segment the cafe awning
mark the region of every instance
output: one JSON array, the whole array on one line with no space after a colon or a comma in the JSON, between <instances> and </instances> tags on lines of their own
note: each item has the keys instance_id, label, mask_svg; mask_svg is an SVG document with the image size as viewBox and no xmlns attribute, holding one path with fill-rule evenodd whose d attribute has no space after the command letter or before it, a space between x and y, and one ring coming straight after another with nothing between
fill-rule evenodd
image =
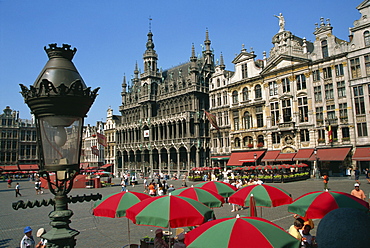
<instances>
[{"instance_id":1,"label":"cafe awning","mask_svg":"<svg viewBox=\"0 0 370 248\"><path fill-rule=\"evenodd\" d=\"M280 152L280 150L273 150L271 151L267 151L265 155L264 156L261 161L264 162L275 161L275 159L276 159Z\"/></svg>"},{"instance_id":2,"label":"cafe awning","mask_svg":"<svg viewBox=\"0 0 370 248\"><path fill-rule=\"evenodd\" d=\"M0 167L5 171L18 171L19 169L17 165L5 165Z\"/></svg>"},{"instance_id":3,"label":"cafe awning","mask_svg":"<svg viewBox=\"0 0 370 248\"><path fill-rule=\"evenodd\" d=\"M296 153L280 153L277 157L275 161L293 161L294 156L295 158Z\"/></svg>"},{"instance_id":4,"label":"cafe awning","mask_svg":"<svg viewBox=\"0 0 370 248\"><path fill-rule=\"evenodd\" d=\"M217 161L222 160L229 160L230 158L230 156L211 156L211 160Z\"/></svg>"},{"instance_id":5,"label":"cafe awning","mask_svg":"<svg viewBox=\"0 0 370 248\"><path fill-rule=\"evenodd\" d=\"M227 166L239 166L243 165L244 162L255 162L255 161L259 159L259 157L266 151L251 151L247 152L238 152L232 153L229 160L227 164ZM254 158L254 154L256 154L256 160Z\"/></svg>"},{"instance_id":6,"label":"cafe awning","mask_svg":"<svg viewBox=\"0 0 370 248\"><path fill-rule=\"evenodd\" d=\"M349 147L345 147L347 148L338 148L318 149L317 152L317 158L320 161L342 161L345 159L349 152L351 148ZM315 154L312 154L309 160L310 161L315 161L316 159L316 158Z\"/></svg>"},{"instance_id":7,"label":"cafe awning","mask_svg":"<svg viewBox=\"0 0 370 248\"><path fill-rule=\"evenodd\" d=\"M19 169L23 171L32 170L39 170L39 166L36 164L20 164L19 167Z\"/></svg>"},{"instance_id":8,"label":"cafe awning","mask_svg":"<svg viewBox=\"0 0 370 248\"><path fill-rule=\"evenodd\" d=\"M105 168L103 169L111 167L113 164L106 164L100 167L101 168Z\"/></svg>"},{"instance_id":9,"label":"cafe awning","mask_svg":"<svg viewBox=\"0 0 370 248\"><path fill-rule=\"evenodd\" d=\"M295 157L292 159L295 161L305 161L309 160L309 159L313 153L314 151L314 149L300 149L297 153Z\"/></svg>"},{"instance_id":10,"label":"cafe awning","mask_svg":"<svg viewBox=\"0 0 370 248\"><path fill-rule=\"evenodd\" d=\"M357 147L353 156L352 159L358 161L370 161L370 147Z\"/></svg>"}]
</instances>

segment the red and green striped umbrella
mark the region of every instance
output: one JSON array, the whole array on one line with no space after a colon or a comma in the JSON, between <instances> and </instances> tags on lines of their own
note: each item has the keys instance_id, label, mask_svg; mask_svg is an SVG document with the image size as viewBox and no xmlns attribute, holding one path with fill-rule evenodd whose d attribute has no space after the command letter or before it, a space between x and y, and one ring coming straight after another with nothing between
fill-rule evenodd
<instances>
[{"instance_id":1,"label":"red and green striped umbrella","mask_svg":"<svg viewBox=\"0 0 370 248\"><path fill-rule=\"evenodd\" d=\"M290 194L284 190L275 186L272 186L263 184L261 185L254 185L246 186L240 189L233 194L229 198L229 202L242 206L249 206L250 200L250 196L253 194L256 206L261 207L276 207L278 206L292 203L292 198Z\"/></svg>"},{"instance_id":2,"label":"red and green striped umbrella","mask_svg":"<svg viewBox=\"0 0 370 248\"><path fill-rule=\"evenodd\" d=\"M347 193L335 191L315 191L303 195L296 199L293 203L288 206L288 211L311 219L319 219L324 217L329 212L338 208L355 208L362 211L369 213L369 203Z\"/></svg>"},{"instance_id":3,"label":"red and green striped umbrella","mask_svg":"<svg viewBox=\"0 0 370 248\"><path fill-rule=\"evenodd\" d=\"M118 217L118 218L126 216L126 210L137 203L145 199L150 198L150 196L146 194L137 192L130 192L122 191L124 192L114 193L109 195L98 201L94 204L93 213L94 216L106 217L113 218Z\"/></svg>"},{"instance_id":4,"label":"red and green striped umbrella","mask_svg":"<svg viewBox=\"0 0 370 248\"><path fill-rule=\"evenodd\" d=\"M211 190L224 197L228 197L234 193L235 193L236 189L237 188L227 183L216 181L207 181L209 182L203 182L193 186L195 187L204 188L210 190Z\"/></svg>"},{"instance_id":5,"label":"red and green striped umbrella","mask_svg":"<svg viewBox=\"0 0 370 248\"><path fill-rule=\"evenodd\" d=\"M270 247L294 247L298 248L300 244L300 241L296 239L274 223L264 219L255 217L243 217L237 218L223 218L207 222L187 233L185 237L185 243L187 248L219 247L227 248L236 247L250 248L261 247L267 248Z\"/></svg>"},{"instance_id":6,"label":"red and green striped umbrella","mask_svg":"<svg viewBox=\"0 0 370 248\"><path fill-rule=\"evenodd\" d=\"M225 201L224 200L224 199L225 198L213 191L202 188L192 187L186 187L188 188L183 188L175 190L176 191L171 192L172 195L176 195L190 198L200 202L211 208L214 208L221 207Z\"/></svg>"},{"instance_id":7,"label":"red and green striped umbrella","mask_svg":"<svg viewBox=\"0 0 370 248\"><path fill-rule=\"evenodd\" d=\"M192 199L185 197L177 196L171 195L153 197L142 201L138 203L126 210L126 217L133 221L133 223L140 225L145 225L162 227L166 228L167 227L173 228L199 225L214 217L213 210L201 203Z\"/></svg>"}]
</instances>

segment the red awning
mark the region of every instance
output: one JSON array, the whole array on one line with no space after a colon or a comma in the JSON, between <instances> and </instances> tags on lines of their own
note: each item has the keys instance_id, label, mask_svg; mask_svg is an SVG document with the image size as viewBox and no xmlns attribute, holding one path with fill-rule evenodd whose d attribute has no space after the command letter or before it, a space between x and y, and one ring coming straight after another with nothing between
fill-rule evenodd
<instances>
[{"instance_id":1,"label":"red awning","mask_svg":"<svg viewBox=\"0 0 370 248\"><path fill-rule=\"evenodd\" d=\"M256 155L256 159L260 159L258 158L266 151L251 151L249 152L238 152L232 153L229 160L227 164L227 166L240 166L244 163L242 162L255 162L254 155L255 153Z\"/></svg>"},{"instance_id":2,"label":"red awning","mask_svg":"<svg viewBox=\"0 0 370 248\"><path fill-rule=\"evenodd\" d=\"M36 164L20 164L19 167L19 169L23 171L32 170L39 170L39 166Z\"/></svg>"},{"instance_id":3,"label":"red awning","mask_svg":"<svg viewBox=\"0 0 370 248\"><path fill-rule=\"evenodd\" d=\"M275 161L275 160L279 154L281 152L278 150L274 150L272 151L267 151L263 158L262 159L263 162L271 161Z\"/></svg>"},{"instance_id":4,"label":"red awning","mask_svg":"<svg viewBox=\"0 0 370 248\"><path fill-rule=\"evenodd\" d=\"M336 148L322 149L318 149L317 152L317 159L320 161L342 161L345 159L351 148L349 147L345 148ZM315 153L314 155L313 153L309 160L310 161L315 161L316 159Z\"/></svg>"},{"instance_id":5,"label":"red awning","mask_svg":"<svg viewBox=\"0 0 370 248\"><path fill-rule=\"evenodd\" d=\"M7 165L5 166L1 166L1 168L5 171L18 171L19 169L17 165Z\"/></svg>"},{"instance_id":6,"label":"red awning","mask_svg":"<svg viewBox=\"0 0 370 248\"><path fill-rule=\"evenodd\" d=\"M309 160L309 159L314 151L314 149L300 149L297 153L295 157L294 156L293 160L298 161L296 160L305 161Z\"/></svg>"},{"instance_id":7,"label":"red awning","mask_svg":"<svg viewBox=\"0 0 370 248\"><path fill-rule=\"evenodd\" d=\"M101 168L107 168L112 166L114 164L106 164L100 167Z\"/></svg>"},{"instance_id":8,"label":"red awning","mask_svg":"<svg viewBox=\"0 0 370 248\"><path fill-rule=\"evenodd\" d=\"M296 154L297 153L280 153L276 159L276 161L292 161Z\"/></svg>"},{"instance_id":9,"label":"red awning","mask_svg":"<svg viewBox=\"0 0 370 248\"><path fill-rule=\"evenodd\" d=\"M229 156L211 156L211 160L217 160L215 161L220 160L227 160L231 157Z\"/></svg>"},{"instance_id":10,"label":"red awning","mask_svg":"<svg viewBox=\"0 0 370 248\"><path fill-rule=\"evenodd\" d=\"M356 148L355 152L352 158L353 160L360 161L370 161L370 147L360 147Z\"/></svg>"}]
</instances>

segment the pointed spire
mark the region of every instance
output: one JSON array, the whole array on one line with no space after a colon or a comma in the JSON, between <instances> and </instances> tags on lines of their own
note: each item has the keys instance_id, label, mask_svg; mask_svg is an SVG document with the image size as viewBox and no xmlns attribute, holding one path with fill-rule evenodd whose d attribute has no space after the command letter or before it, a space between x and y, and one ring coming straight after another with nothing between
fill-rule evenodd
<instances>
[{"instance_id":1,"label":"pointed spire","mask_svg":"<svg viewBox=\"0 0 370 248\"><path fill-rule=\"evenodd\" d=\"M194 62L192 61L196 61L197 57L196 58L194 43L192 43L192 50L190 60L190 61Z\"/></svg>"},{"instance_id":2,"label":"pointed spire","mask_svg":"<svg viewBox=\"0 0 370 248\"><path fill-rule=\"evenodd\" d=\"M221 51L220 60L220 67L221 69L225 69L225 67L223 55Z\"/></svg>"},{"instance_id":3,"label":"pointed spire","mask_svg":"<svg viewBox=\"0 0 370 248\"><path fill-rule=\"evenodd\" d=\"M127 88L126 77L124 73L124 75L122 85L122 92L126 92Z\"/></svg>"},{"instance_id":4,"label":"pointed spire","mask_svg":"<svg viewBox=\"0 0 370 248\"><path fill-rule=\"evenodd\" d=\"M138 68L138 64L137 61L136 61L134 73L135 74L135 78L138 76L139 72Z\"/></svg>"},{"instance_id":5,"label":"pointed spire","mask_svg":"<svg viewBox=\"0 0 370 248\"><path fill-rule=\"evenodd\" d=\"M206 51L210 51L211 40L210 42L209 37L208 27L206 30L206 38L204 42L205 48Z\"/></svg>"}]
</instances>

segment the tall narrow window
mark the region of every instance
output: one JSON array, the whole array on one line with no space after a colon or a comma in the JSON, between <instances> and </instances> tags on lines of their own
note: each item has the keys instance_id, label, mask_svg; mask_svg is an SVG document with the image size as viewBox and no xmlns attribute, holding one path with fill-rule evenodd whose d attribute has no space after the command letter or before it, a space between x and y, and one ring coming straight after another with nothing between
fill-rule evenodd
<instances>
[{"instance_id":1,"label":"tall narrow window","mask_svg":"<svg viewBox=\"0 0 370 248\"><path fill-rule=\"evenodd\" d=\"M328 48L327 40L323 40L321 43L322 54L323 58L325 58L329 57Z\"/></svg>"},{"instance_id":2,"label":"tall narrow window","mask_svg":"<svg viewBox=\"0 0 370 248\"><path fill-rule=\"evenodd\" d=\"M327 79L332 78L332 72L331 67L325 67L327 68L323 68L323 71L324 79Z\"/></svg>"},{"instance_id":3,"label":"tall narrow window","mask_svg":"<svg viewBox=\"0 0 370 248\"><path fill-rule=\"evenodd\" d=\"M282 85L283 93L287 93L290 92L290 82L288 78L284 78L283 80L282 78Z\"/></svg>"},{"instance_id":4,"label":"tall narrow window","mask_svg":"<svg viewBox=\"0 0 370 248\"><path fill-rule=\"evenodd\" d=\"M335 112L335 105L333 104L328 105L326 106L327 112L327 119L330 121L328 122L333 121L335 124L336 119L337 120Z\"/></svg>"},{"instance_id":5,"label":"tall narrow window","mask_svg":"<svg viewBox=\"0 0 370 248\"><path fill-rule=\"evenodd\" d=\"M224 111L224 123L225 125L229 125L229 116L228 111Z\"/></svg>"},{"instance_id":6,"label":"tall narrow window","mask_svg":"<svg viewBox=\"0 0 370 248\"><path fill-rule=\"evenodd\" d=\"M345 81L340 81L336 83L338 84L337 85L338 97L341 98L346 96Z\"/></svg>"},{"instance_id":7,"label":"tall narrow window","mask_svg":"<svg viewBox=\"0 0 370 248\"><path fill-rule=\"evenodd\" d=\"M238 92L237 91L233 91L232 94L233 104L239 103L238 102Z\"/></svg>"},{"instance_id":8,"label":"tall narrow window","mask_svg":"<svg viewBox=\"0 0 370 248\"><path fill-rule=\"evenodd\" d=\"M239 149L240 145L240 139L239 138L235 138L234 143L236 148L237 146Z\"/></svg>"},{"instance_id":9,"label":"tall narrow window","mask_svg":"<svg viewBox=\"0 0 370 248\"><path fill-rule=\"evenodd\" d=\"M367 56L364 56L365 62L366 76L370 76L370 57L369 55L365 55Z\"/></svg>"},{"instance_id":10,"label":"tall narrow window","mask_svg":"<svg viewBox=\"0 0 370 248\"><path fill-rule=\"evenodd\" d=\"M355 105L355 109L356 115L364 115L365 113L365 105L364 100L363 87L361 86L355 86L357 87L353 87L354 97Z\"/></svg>"},{"instance_id":11,"label":"tall narrow window","mask_svg":"<svg viewBox=\"0 0 370 248\"><path fill-rule=\"evenodd\" d=\"M233 118L234 126L234 130L239 130L239 112L237 111L233 111Z\"/></svg>"},{"instance_id":12,"label":"tall narrow window","mask_svg":"<svg viewBox=\"0 0 370 248\"><path fill-rule=\"evenodd\" d=\"M304 75L302 74L296 76L297 89L300 90L306 89L306 79Z\"/></svg>"},{"instance_id":13,"label":"tall narrow window","mask_svg":"<svg viewBox=\"0 0 370 248\"><path fill-rule=\"evenodd\" d=\"M283 118L284 122L288 122L292 121L291 108L291 100L289 99L284 99L283 101L282 99L282 104Z\"/></svg>"},{"instance_id":14,"label":"tall narrow window","mask_svg":"<svg viewBox=\"0 0 370 248\"><path fill-rule=\"evenodd\" d=\"M337 64L339 65L335 65L335 72L337 77L342 76L344 75L343 64Z\"/></svg>"},{"instance_id":15,"label":"tall narrow window","mask_svg":"<svg viewBox=\"0 0 370 248\"><path fill-rule=\"evenodd\" d=\"M223 105L227 105L228 103L228 96L226 91L224 92L223 93Z\"/></svg>"},{"instance_id":16,"label":"tall narrow window","mask_svg":"<svg viewBox=\"0 0 370 248\"><path fill-rule=\"evenodd\" d=\"M277 95L277 85L276 81L272 81L274 82L269 82L269 95L272 96Z\"/></svg>"},{"instance_id":17,"label":"tall narrow window","mask_svg":"<svg viewBox=\"0 0 370 248\"><path fill-rule=\"evenodd\" d=\"M333 99L334 99L334 95L333 84L331 83L327 83L329 84L325 84L325 98L326 100Z\"/></svg>"},{"instance_id":18,"label":"tall narrow window","mask_svg":"<svg viewBox=\"0 0 370 248\"><path fill-rule=\"evenodd\" d=\"M248 88L246 87L244 87L242 91L243 102L244 101L248 101Z\"/></svg>"},{"instance_id":19,"label":"tall narrow window","mask_svg":"<svg viewBox=\"0 0 370 248\"><path fill-rule=\"evenodd\" d=\"M366 123L366 122L362 123L357 123L357 129L358 135L359 137L363 137L368 136L367 128Z\"/></svg>"},{"instance_id":20,"label":"tall narrow window","mask_svg":"<svg viewBox=\"0 0 370 248\"><path fill-rule=\"evenodd\" d=\"M315 102L320 102L322 101L322 97L321 86L318 86L314 87L314 94Z\"/></svg>"},{"instance_id":21,"label":"tall narrow window","mask_svg":"<svg viewBox=\"0 0 370 248\"><path fill-rule=\"evenodd\" d=\"M252 128L252 119L250 113L247 111L245 111L243 116L244 126L245 129L249 129Z\"/></svg>"},{"instance_id":22,"label":"tall narrow window","mask_svg":"<svg viewBox=\"0 0 370 248\"><path fill-rule=\"evenodd\" d=\"M349 127L342 127L342 138L348 138L346 139L350 138L350 136Z\"/></svg>"},{"instance_id":23,"label":"tall narrow window","mask_svg":"<svg viewBox=\"0 0 370 248\"><path fill-rule=\"evenodd\" d=\"M365 46L370 46L370 32L369 31L365 31L363 35L364 35L364 40Z\"/></svg>"},{"instance_id":24,"label":"tall narrow window","mask_svg":"<svg viewBox=\"0 0 370 248\"><path fill-rule=\"evenodd\" d=\"M221 93L218 93L217 96L217 105L220 106L222 105L221 97Z\"/></svg>"},{"instance_id":25,"label":"tall narrow window","mask_svg":"<svg viewBox=\"0 0 370 248\"><path fill-rule=\"evenodd\" d=\"M272 143L275 144L279 144L280 142L280 134L278 132L274 132L271 134L272 138Z\"/></svg>"},{"instance_id":26,"label":"tall narrow window","mask_svg":"<svg viewBox=\"0 0 370 248\"><path fill-rule=\"evenodd\" d=\"M218 77L217 82L217 87L220 87L220 79Z\"/></svg>"},{"instance_id":27,"label":"tall narrow window","mask_svg":"<svg viewBox=\"0 0 370 248\"><path fill-rule=\"evenodd\" d=\"M339 115L340 119L347 119L348 117L347 107L347 103L340 103L339 106Z\"/></svg>"},{"instance_id":28,"label":"tall narrow window","mask_svg":"<svg viewBox=\"0 0 370 248\"><path fill-rule=\"evenodd\" d=\"M273 102L270 104L271 114L271 124L272 126L276 126L279 122L279 103L277 102Z\"/></svg>"},{"instance_id":29,"label":"tall narrow window","mask_svg":"<svg viewBox=\"0 0 370 248\"><path fill-rule=\"evenodd\" d=\"M322 122L323 120L323 107L316 107L316 121L318 122Z\"/></svg>"},{"instance_id":30,"label":"tall narrow window","mask_svg":"<svg viewBox=\"0 0 370 248\"><path fill-rule=\"evenodd\" d=\"M256 85L255 88L255 98L262 98L262 94L261 85Z\"/></svg>"},{"instance_id":31,"label":"tall narrow window","mask_svg":"<svg viewBox=\"0 0 370 248\"><path fill-rule=\"evenodd\" d=\"M310 140L309 131L307 129L304 129L300 130L300 138L301 142L308 142Z\"/></svg>"},{"instance_id":32,"label":"tall narrow window","mask_svg":"<svg viewBox=\"0 0 370 248\"><path fill-rule=\"evenodd\" d=\"M298 98L298 102L299 116L300 122L308 122L308 106L307 97L300 97Z\"/></svg>"},{"instance_id":33,"label":"tall narrow window","mask_svg":"<svg viewBox=\"0 0 370 248\"><path fill-rule=\"evenodd\" d=\"M312 72L313 76L313 81L319 81L320 79L320 71L318 70L316 70Z\"/></svg>"},{"instance_id":34,"label":"tall narrow window","mask_svg":"<svg viewBox=\"0 0 370 248\"><path fill-rule=\"evenodd\" d=\"M247 78L248 76L247 64L245 63L246 64L242 64L242 78Z\"/></svg>"},{"instance_id":35,"label":"tall narrow window","mask_svg":"<svg viewBox=\"0 0 370 248\"><path fill-rule=\"evenodd\" d=\"M360 64L359 58L355 58L350 60L350 67L352 78L357 78L361 77L361 73Z\"/></svg>"},{"instance_id":36,"label":"tall narrow window","mask_svg":"<svg viewBox=\"0 0 370 248\"><path fill-rule=\"evenodd\" d=\"M264 124L263 119L263 111L262 106L258 106L257 108L256 106L256 113L257 127L263 127Z\"/></svg>"},{"instance_id":37,"label":"tall narrow window","mask_svg":"<svg viewBox=\"0 0 370 248\"><path fill-rule=\"evenodd\" d=\"M217 119L217 125L219 126L223 126L222 113L223 112L218 112L217 115L218 119L217 117L218 121Z\"/></svg>"}]
</instances>

